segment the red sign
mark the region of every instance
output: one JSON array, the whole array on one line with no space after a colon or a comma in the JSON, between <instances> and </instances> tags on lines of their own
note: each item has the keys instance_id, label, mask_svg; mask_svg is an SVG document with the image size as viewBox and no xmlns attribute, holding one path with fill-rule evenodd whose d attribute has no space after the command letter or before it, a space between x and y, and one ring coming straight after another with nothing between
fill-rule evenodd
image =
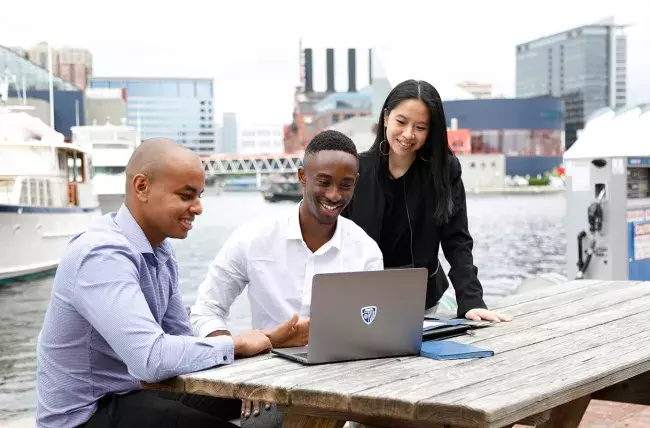
<instances>
[{"instance_id":1,"label":"red sign","mask_svg":"<svg viewBox=\"0 0 650 428\"><path fill-rule=\"evenodd\" d=\"M471 154L471 131L468 129L459 129L455 130L447 130L448 143L450 148L455 155L460 155L458 154L466 155Z\"/></svg>"}]
</instances>

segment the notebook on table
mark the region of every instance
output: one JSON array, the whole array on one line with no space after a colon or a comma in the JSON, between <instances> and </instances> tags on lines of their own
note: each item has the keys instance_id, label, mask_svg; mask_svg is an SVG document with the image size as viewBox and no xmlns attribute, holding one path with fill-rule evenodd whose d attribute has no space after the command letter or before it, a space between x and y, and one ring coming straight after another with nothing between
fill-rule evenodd
<instances>
[{"instance_id":1,"label":"notebook on table","mask_svg":"<svg viewBox=\"0 0 650 428\"><path fill-rule=\"evenodd\" d=\"M443 360L464 359L489 357L494 355L494 351L468 344L464 344L448 340L436 340L432 341L427 341L422 343L420 355L429 358L439 360Z\"/></svg>"},{"instance_id":2,"label":"notebook on table","mask_svg":"<svg viewBox=\"0 0 650 428\"><path fill-rule=\"evenodd\" d=\"M487 327L494 325L488 321L476 321L465 319L436 319L428 318L423 321L423 338L426 340L441 339L455 337L467 334L470 330Z\"/></svg>"}]
</instances>

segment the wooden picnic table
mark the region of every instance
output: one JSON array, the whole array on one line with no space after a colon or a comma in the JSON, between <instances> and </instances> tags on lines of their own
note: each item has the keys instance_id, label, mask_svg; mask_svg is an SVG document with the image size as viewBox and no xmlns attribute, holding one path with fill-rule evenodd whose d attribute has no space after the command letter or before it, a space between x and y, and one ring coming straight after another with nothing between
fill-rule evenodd
<instances>
[{"instance_id":1,"label":"wooden picnic table","mask_svg":"<svg viewBox=\"0 0 650 428\"><path fill-rule=\"evenodd\" d=\"M373 426L445 428L449 427L488 428L510 427L516 423L546 428L577 427L591 398L645 404L649 404L650 378L650 285L642 282L581 280L575 281L505 298L496 309L516 317L514 321L476 330L476 334L451 339L494 350L495 355L489 358L441 361L420 357L392 358L312 366L301 365L269 354L240 360L230 365L181 376L143 387L212 396L275 402L286 414L284 427L342 427L345 421L355 421Z\"/></svg>"}]
</instances>

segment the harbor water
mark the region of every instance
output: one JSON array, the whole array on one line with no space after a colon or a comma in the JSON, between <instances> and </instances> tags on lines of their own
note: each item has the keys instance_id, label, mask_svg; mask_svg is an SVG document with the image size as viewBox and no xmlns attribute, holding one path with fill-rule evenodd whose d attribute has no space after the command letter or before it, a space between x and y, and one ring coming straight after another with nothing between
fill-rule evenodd
<instances>
[{"instance_id":1,"label":"harbor water","mask_svg":"<svg viewBox=\"0 0 650 428\"><path fill-rule=\"evenodd\" d=\"M468 196L468 212L470 229L475 241L474 256L488 305L513 292L523 280L545 273L566 274L565 269L564 195L560 194ZM53 276L8 284L0 287L0 422L33 414L35 406L35 346L50 294ZM223 193L203 196L204 212L194 223L194 228L187 239L173 241L180 272L180 288L187 306L194 302L198 286L205 276L208 264L235 227L251 218L285 212L295 209L296 203L267 204L259 193ZM235 333L247 328L251 319L247 299L244 294L236 301L231 310L230 326Z\"/></svg>"}]
</instances>

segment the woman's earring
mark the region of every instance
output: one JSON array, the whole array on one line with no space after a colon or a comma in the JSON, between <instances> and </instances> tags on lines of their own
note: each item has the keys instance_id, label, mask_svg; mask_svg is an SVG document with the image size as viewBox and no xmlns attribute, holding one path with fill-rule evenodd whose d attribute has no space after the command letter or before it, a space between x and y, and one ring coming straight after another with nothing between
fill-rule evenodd
<instances>
[{"instance_id":1,"label":"woman's earring","mask_svg":"<svg viewBox=\"0 0 650 428\"><path fill-rule=\"evenodd\" d=\"M382 140L379 145L379 150L382 155L387 156L389 153L390 147L388 144L387 140ZM385 153L382 149L382 145L383 147L384 143L386 144L387 148L386 152Z\"/></svg>"}]
</instances>

